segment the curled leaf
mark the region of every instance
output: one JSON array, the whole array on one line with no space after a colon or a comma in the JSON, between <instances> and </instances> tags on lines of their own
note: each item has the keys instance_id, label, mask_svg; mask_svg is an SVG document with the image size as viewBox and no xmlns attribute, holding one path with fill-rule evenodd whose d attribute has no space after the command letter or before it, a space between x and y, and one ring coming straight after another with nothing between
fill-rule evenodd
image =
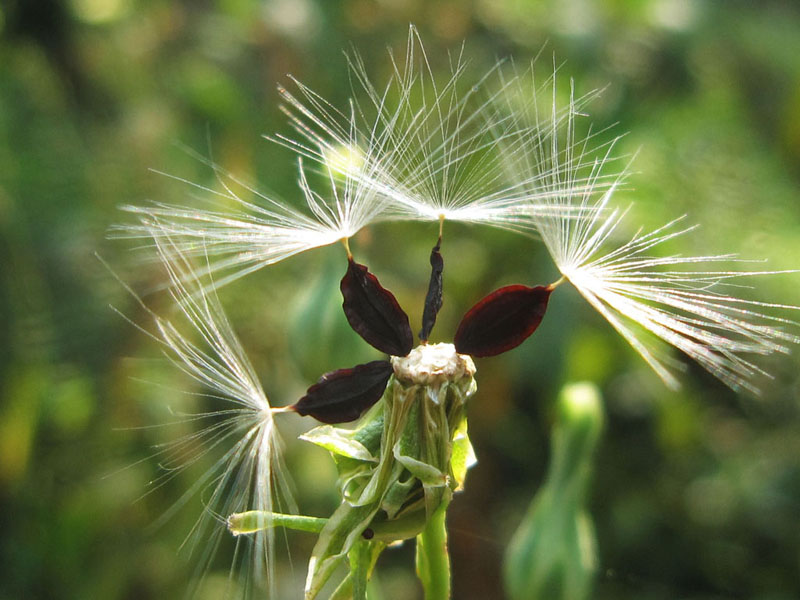
<instances>
[{"instance_id":1,"label":"curled leaf","mask_svg":"<svg viewBox=\"0 0 800 600\"><path fill-rule=\"evenodd\" d=\"M441 242L441 237L432 250L430 257L430 263L432 268L430 280L425 302L422 321L422 328L419 333L419 337L420 341L427 341L435 323L438 312L442 305L442 288L443 258L440 252Z\"/></svg>"},{"instance_id":2,"label":"curled leaf","mask_svg":"<svg viewBox=\"0 0 800 600\"><path fill-rule=\"evenodd\" d=\"M381 398L393 370L390 361L373 361L347 369L341 369L324 374L317 383L308 388L306 395L289 408L303 416L309 415L322 422L331 424L348 422L354 420Z\"/></svg>"},{"instance_id":3,"label":"curled leaf","mask_svg":"<svg viewBox=\"0 0 800 600\"><path fill-rule=\"evenodd\" d=\"M376 277L368 271L367 267L349 259L348 269L341 282L341 290L343 297L343 308L347 319L353 329L366 341L378 350L394 356L406 356L413 348L413 336L406 313L402 310L393 294L381 286Z\"/></svg>"},{"instance_id":4,"label":"curled leaf","mask_svg":"<svg viewBox=\"0 0 800 600\"><path fill-rule=\"evenodd\" d=\"M377 462L377 458L374 457L367 448L356 439L353 430L340 428L329 425L321 425L299 436L299 439L310 442L327 450L332 454L360 461L371 462Z\"/></svg>"},{"instance_id":5,"label":"curled leaf","mask_svg":"<svg viewBox=\"0 0 800 600\"><path fill-rule=\"evenodd\" d=\"M545 313L552 288L548 286L529 287L521 285L511 285L499 289L486 296L468 311L459 325L455 338L455 347L458 353L479 357L495 356L519 345L537 329Z\"/></svg>"}]
</instances>

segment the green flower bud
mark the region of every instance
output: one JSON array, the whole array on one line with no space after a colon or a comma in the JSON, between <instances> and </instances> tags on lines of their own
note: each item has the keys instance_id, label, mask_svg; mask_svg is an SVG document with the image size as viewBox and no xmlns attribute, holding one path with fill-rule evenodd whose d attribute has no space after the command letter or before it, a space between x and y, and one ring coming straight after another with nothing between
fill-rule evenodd
<instances>
[{"instance_id":1,"label":"green flower bud","mask_svg":"<svg viewBox=\"0 0 800 600\"><path fill-rule=\"evenodd\" d=\"M505 584L510 597L514 600L582 600L589 597L597 565L595 535L591 519L585 509L585 494L591 476L592 456L603 426L603 412L600 396L596 387L587 383L567 385L559 396L557 418L551 443L551 458L546 480L534 498L523 521L514 535L506 553L505 568Z\"/></svg>"}]
</instances>

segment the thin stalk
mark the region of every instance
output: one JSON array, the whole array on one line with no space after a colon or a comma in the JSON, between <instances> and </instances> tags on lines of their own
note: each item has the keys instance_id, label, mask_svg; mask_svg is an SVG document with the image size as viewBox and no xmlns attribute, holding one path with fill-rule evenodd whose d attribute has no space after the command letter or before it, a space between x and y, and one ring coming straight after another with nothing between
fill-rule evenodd
<instances>
[{"instance_id":1,"label":"thin stalk","mask_svg":"<svg viewBox=\"0 0 800 600\"><path fill-rule=\"evenodd\" d=\"M250 511L231 515L228 520L228 528L234 536L249 534L275 527L282 527L293 530L319 534L330 519L324 518L259 511ZM372 539L386 543L390 543L415 537L421 532L425 524L425 515L423 510L412 512L407 516L389 521L380 521L372 524L370 528Z\"/></svg>"},{"instance_id":2,"label":"thin stalk","mask_svg":"<svg viewBox=\"0 0 800 600\"><path fill-rule=\"evenodd\" d=\"M312 533L320 533L329 519L300 515L294 515L254 510L241 513L232 514L228 519L227 525L230 532L235 536L254 533L271 528L279 527Z\"/></svg>"},{"instance_id":3,"label":"thin stalk","mask_svg":"<svg viewBox=\"0 0 800 600\"><path fill-rule=\"evenodd\" d=\"M373 575L376 561L387 544L373 540L360 540L349 552L350 564L350 571L328 600L362 600L362 596L356 595L362 592L356 587L356 581L363 580L363 588L366 594L369 589L369 595L365 598L370 598L376 595L374 587L368 584Z\"/></svg>"},{"instance_id":4,"label":"thin stalk","mask_svg":"<svg viewBox=\"0 0 800 600\"><path fill-rule=\"evenodd\" d=\"M349 553L350 571L353 583L353 600L366 600L367 596L367 584L370 571L370 547L367 541L362 539L355 543Z\"/></svg>"},{"instance_id":5,"label":"thin stalk","mask_svg":"<svg viewBox=\"0 0 800 600\"><path fill-rule=\"evenodd\" d=\"M416 557L416 564L418 576L422 583L425 596L425 600L449 600L451 591L450 576L450 562L447 544L446 515L447 509L451 498L446 497L431 517L422 532L417 536Z\"/></svg>"}]
</instances>

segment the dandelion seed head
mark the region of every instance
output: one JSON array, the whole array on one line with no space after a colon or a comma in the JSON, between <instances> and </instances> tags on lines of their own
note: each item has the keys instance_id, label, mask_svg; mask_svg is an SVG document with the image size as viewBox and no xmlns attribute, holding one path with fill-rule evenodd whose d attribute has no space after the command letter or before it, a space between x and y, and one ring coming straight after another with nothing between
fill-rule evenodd
<instances>
[{"instance_id":1,"label":"dandelion seed head","mask_svg":"<svg viewBox=\"0 0 800 600\"><path fill-rule=\"evenodd\" d=\"M190 207L162 204L124 207L137 221L117 228L116 236L143 239L166 269L177 318L164 319L142 304L153 319L153 333L169 360L203 389L209 400L220 403L220 409L187 417L202 428L168 447L196 453L155 481L159 485L189 465L211 460L212 467L188 488L174 509L200 494L208 508L186 539L208 567L232 513L270 514L282 502L293 511L274 418L275 413L217 297L216 288L252 272L310 250L342 241L354 266L348 240L365 227L387 220L437 221L455 221L486 225L538 236L563 278L547 287L506 286L538 295L542 311L530 315L528 336L540 323L552 291L568 281L672 389L679 386L675 348L735 390L758 391L757 379L767 375L756 359L775 353L787 353L800 339L794 332L799 324L786 317L800 307L741 298L742 279L778 275L773 271L737 271L746 262L732 255L685 256L665 253L668 241L690 235L694 228L681 216L651 231L627 232L628 210L615 204L615 196L628 177L627 157L617 155L618 136L606 141L589 126L579 135L586 106L599 92L578 95L571 81L565 107L559 102L558 65L541 81L534 65L521 70L511 61L499 63L473 81L463 50L450 55L444 78L438 76L413 26L403 56L390 55L392 74L383 86L372 83L358 55L348 57L356 94L346 108L337 108L300 81L278 89L293 132L270 137L296 154L298 202L287 202L262 192L205 158L218 183L209 187L172 177L203 200ZM453 344L422 344L403 357L390 358L396 379L433 388L462 380L470 382L476 368L470 356L457 353ZM235 563L245 568L238 580L246 591L255 591L265 579L274 595L272 528L258 528L238 537ZM588 411L597 399L583 395L573 411ZM510 324L507 338L522 344L518 323ZM486 343L486 355L506 346ZM317 566L313 557L309 567L309 583ZM407 349L414 345L410 328Z\"/></svg>"}]
</instances>

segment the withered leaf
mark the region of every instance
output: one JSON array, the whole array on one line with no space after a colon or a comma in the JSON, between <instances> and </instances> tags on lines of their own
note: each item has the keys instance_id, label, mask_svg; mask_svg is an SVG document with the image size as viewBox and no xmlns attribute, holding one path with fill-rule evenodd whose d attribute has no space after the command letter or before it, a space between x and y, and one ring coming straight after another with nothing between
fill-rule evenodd
<instances>
[{"instance_id":1,"label":"withered leaf","mask_svg":"<svg viewBox=\"0 0 800 600\"><path fill-rule=\"evenodd\" d=\"M442 294L443 286L442 282L443 264L443 258L440 252L441 242L441 237L432 250L430 257L430 263L432 268L431 275L423 312L422 323L422 328L419 333L419 337L420 341L427 341L435 323L438 312L442 305Z\"/></svg>"},{"instance_id":2,"label":"withered leaf","mask_svg":"<svg viewBox=\"0 0 800 600\"><path fill-rule=\"evenodd\" d=\"M330 424L344 423L355 420L381 398L393 370L390 361L374 361L346 369L341 369L324 374L317 383L308 388L306 395L289 408L303 416L309 415L322 422Z\"/></svg>"},{"instance_id":3,"label":"withered leaf","mask_svg":"<svg viewBox=\"0 0 800 600\"><path fill-rule=\"evenodd\" d=\"M348 269L341 282L341 290L343 297L343 309L349 324L363 339L378 350L394 356L406 356L413 348L413 336L406 313L402 310L393 294L381 286L376 277L368 271L367 267L349 259Z\"/></svg>"},{"instance_id":4,"label":"withered leaf","mask_svg":"<svg viewBox=\"0 0 800 600\"><path fill-rule=\"evenodd\" d=\"M477 357L495 356L519 345L537 329L545 313L552 288L543 286L531 287L520 285L511 285L499 289L486 296L468 311L459 325L455 338L455 347L457 352Z\"/></svg>"}]
</instances>

